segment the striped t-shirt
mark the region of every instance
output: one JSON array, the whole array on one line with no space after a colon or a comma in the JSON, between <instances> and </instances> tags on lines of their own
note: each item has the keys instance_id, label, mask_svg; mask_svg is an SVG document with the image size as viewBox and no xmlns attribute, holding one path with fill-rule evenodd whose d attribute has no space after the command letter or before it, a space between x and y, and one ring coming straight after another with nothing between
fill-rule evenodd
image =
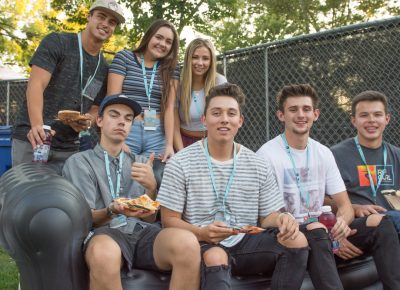
<instances>
[{"instance_id":1,"label":"striped t-shirt","mask_svg":"<svg viewBox=\"0 0 400 290\"><path fill-rule=\"evenodd\" d=\"M116 54L109 68L109 72L125 76L122 87L122 93L133 99L141 105L143 110L149 108L149 102L145 88L142 67L134 52L127 50L122 50ZM159 67L158 65L156 72L151 93L150 104L150 108L160 112L161 110L161 100L163 84L159 74ZM146 68L146 72L148 87L150 87L150 84L153 68ZM180 77L179 68L177 65L171 78L179 80Z\"/></svg>"},{"instance_id":2,"label":"striped t-shirt","mask_svg":"<svg viewBox=\"0 0 400 290\"><path fill-rule=\"evenodd\" d=\"M181 213L184 221L197 226L205 226L213 222L215 217L215 212L220 206L213 189L204 148L202 142L198 141L182 150L171 158L165 169L157 200L166 208ZM237 157L237 167L229 193L226 200L226 208L231 214L231 226L257 225L258 218L266 216L284 207L284 201L270 167L253 152L247 148L241 145ZM223 161L212 160L213 169L218 193L221 198L224 194L226 186L232 170L233 160ZM239 235L220 242L226 246L232 246L239 242L243 236Z\"/></svg>"}]
</instances>

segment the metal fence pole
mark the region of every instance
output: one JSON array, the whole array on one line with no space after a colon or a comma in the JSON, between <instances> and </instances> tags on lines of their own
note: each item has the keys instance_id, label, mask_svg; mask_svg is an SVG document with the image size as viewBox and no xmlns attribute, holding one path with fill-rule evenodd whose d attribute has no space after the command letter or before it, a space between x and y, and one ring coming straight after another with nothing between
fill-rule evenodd
<instances>
[{"instance_id":1,"label":"metal fence pole","mask_svg":"<svg viewBox=\"0 0 400 290\"><path fill-rule=\"evenodd\" d=\"M10 121L9 122L10 118L10 81L7 81L7 85L6 102L6 125L9 125Z\"/></svg>"},{"instance_id":2,"label":"metal fence pole","mask_svg":"<svg viewBox=\"0 0 400 290\"><path fill-rule=\"evenodd\" d=\"M267 140L270 140L270 132L269 119L270 115L269 102L269 86L268 63L268 46L266 46L264 51L265 69L265 92L266 112L266 134Z\"/></svg>"}]
</instances>

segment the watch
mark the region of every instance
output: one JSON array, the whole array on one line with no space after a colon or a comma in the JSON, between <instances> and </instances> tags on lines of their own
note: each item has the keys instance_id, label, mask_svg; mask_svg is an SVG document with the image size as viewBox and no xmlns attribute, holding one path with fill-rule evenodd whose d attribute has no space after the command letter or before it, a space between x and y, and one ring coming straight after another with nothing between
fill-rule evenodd
<instances>
[{"instance_id":1,"label":"watch","mask_svg":"<svg viewBox=\"0 0 400 290\"><path fill-rule=\"evenodd\" d=\"M112 201L106 209L108 210L106 212L108 217L113 217L116 213L113 212L113 204Z\"/></svg>"}]
</instances>

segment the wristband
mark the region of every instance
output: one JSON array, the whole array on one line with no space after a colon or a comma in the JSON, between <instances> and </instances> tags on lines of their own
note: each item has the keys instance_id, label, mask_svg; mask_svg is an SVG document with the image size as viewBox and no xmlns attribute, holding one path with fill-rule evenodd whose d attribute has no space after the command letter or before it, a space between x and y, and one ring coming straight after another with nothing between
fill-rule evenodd
<instances>
[{"instance_id":1,"label":"wristband","mask_svg":"<svg viewBox=\"0 0 400 290\"><path fill-rule=\"evenodd\" d=\"M105 213L107 213L107 217L112 217L116 214L113 212L113 202L111 202L107 208L107 212Z\"/></svg>"}]
</instances>

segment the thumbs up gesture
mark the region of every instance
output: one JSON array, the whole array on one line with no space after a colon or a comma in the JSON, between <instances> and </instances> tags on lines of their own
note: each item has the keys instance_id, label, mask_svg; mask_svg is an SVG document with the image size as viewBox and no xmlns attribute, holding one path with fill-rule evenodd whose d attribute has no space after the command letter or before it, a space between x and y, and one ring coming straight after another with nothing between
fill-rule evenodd
<instances>
[{"instance_id":1,"label":"thumbs up gesture","mask_svg":"<svg viewBox=\"0 0 400 290\"><path fill-rule=\"evenodd\" d=\"M140 184L146 189L146 193L152 198L154 199L157 186L156 180L154 176L153 169L154 153L151 153L146 163L133 162L131 169L131 175L132 179L133 179Z\"/></svg>"}]
</instances>

